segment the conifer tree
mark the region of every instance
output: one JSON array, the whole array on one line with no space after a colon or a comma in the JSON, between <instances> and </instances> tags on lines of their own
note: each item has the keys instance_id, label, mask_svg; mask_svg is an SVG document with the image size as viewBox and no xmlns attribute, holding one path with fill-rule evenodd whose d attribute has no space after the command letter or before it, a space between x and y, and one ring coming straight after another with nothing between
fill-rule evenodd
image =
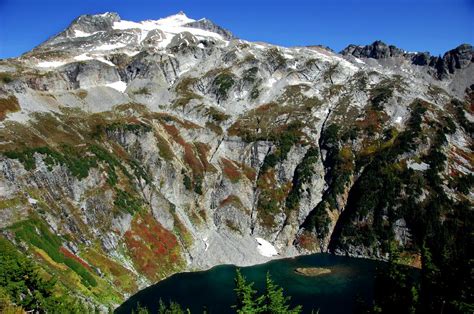
<instances>
[{"instance_id":1,"label":"conifer tree","mask_svg":"<svg viewBox=\"0 0 474 314\"><path fill-rule=\"evenodd\" d=\"M161 314L182 314L191 313L188 309L184 310L181 306L181 305L175 302L171 301L168 305L160 299L158 313Z\"/></svg>"},{"instance_id":2,"label":"conifer tree","mask_svg":"<svg viewBox=\"0 0 474 314\"><path fill-rule=\"evenodd\" d=\"M236 272L235 282L236 288L233 290L236 292L237 300L237 304L233 307L237 313L248 314L263 313L263 309L262 305L264 300L264 296L256 297L257 291L253 289L253 283L247 283L245 277L241 273L238 268Z\"/></svg>"},{"instance_id":3,"label":"conifer tree","mask_svg":"<svg viewBox=\"0 0 474 314\"><path fill-rule=\"evenodd\" d=\"M296 314L301 313L303 307L299 306L291 308L289 302L291 298L284 295L283 289L273 282L269 273L267 273L266 282L266 289L264 294L260 296L257 295L257 291L253 289L253 283L247 283L245 277L241 274L240 270L237 270L235 280L236 286L235 290L237 297L237 303L234 307L237 313L249 313L253 314L257 313L268 314Z\"/></svg>"},{"instance_id":4,"label":"conifer tree","mask_svg":"<svg viewBox=\"0 0 474 314\"><path fill-rule=\"evenodd\" d=\"M303 307L299 306L292 308L290 308L289 300L292 298L283 294L283 289L274 283L269 273L267 273L266 280L265 305L265 313L272 314L296 314L301 313Z\"/></svg>"}]
</instances>

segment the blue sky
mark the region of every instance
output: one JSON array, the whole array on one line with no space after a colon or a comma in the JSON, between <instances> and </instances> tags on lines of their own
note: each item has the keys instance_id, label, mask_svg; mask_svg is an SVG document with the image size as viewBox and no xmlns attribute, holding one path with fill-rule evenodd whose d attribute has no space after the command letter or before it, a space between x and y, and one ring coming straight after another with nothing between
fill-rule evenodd
<instances>
[{"instance_id":1,"label":"blue sky","mask_svg":"<svg viewBox=\"0 0 474 314\"><path fill-rule=\"evenodd\" d=\"M428 51L436 55L440 54L462 43L474 44L474 0L311 0L239 0L103 0L0 0L0 58L15 57L31 49L53 35L66 28L73 19L82 14L102 13L108 11L118 12L122 19L137 21L148 19L155 19L183 11L190 17L196 19L205 17L230 30L240 38L253 41L263 41L286 46L323 44L339 51L349 44L367 44L379 39L410 51Z\"/></svg>"}]
</instances>

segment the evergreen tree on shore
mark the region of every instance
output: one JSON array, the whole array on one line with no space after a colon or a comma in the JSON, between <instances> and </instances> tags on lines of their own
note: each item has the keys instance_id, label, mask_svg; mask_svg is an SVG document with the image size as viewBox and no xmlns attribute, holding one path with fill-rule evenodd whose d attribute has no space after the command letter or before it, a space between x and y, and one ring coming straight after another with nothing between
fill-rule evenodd
<instances>
[{"instance_id":1,"label":"evergreen tree on shore","mask_svg":"<svg viewBox=\"0 0 474 314\"><path fill-rule=\"evenodd\" d=\"M253 289L253 283L247 283L246 279L241 273L238 268L236 272L235 282L236 286L235 290L237 295L237 303L234 307L237 313L248 314L246 313L277 314L297 314L302 312L302 306L297 306L292 309L289 303L291 297L285 296L281 287L274 283L269 273L267 273L266 280L266 285L265 294L258 296L257 291Z\"/></svg>"}]
</instances>

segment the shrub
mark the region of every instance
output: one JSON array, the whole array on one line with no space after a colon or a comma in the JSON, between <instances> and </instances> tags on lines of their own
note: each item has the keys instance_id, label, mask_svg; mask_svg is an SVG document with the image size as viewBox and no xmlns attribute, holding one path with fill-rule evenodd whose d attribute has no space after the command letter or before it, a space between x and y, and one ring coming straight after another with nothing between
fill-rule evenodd
<instances>
[{"instance_id":1,"label":"shrub","mask_svg":"<svg viewBox=\"0 0 474 314\"><path fill-rule=\"evenodd\" d=\"M223 72L218 75L215 78L212 84L215 86L216 90L216 94L219 98L223 99L227 99L227 94L230 89L234 84L235 82L234 77L231 73Z\"/></svg>"},{"instance_id":2,"label":"shrub","mask_svg":"<svg viewBox=\"0 0 474 314\"><path fill-rule=\"evenodd\" d=\"M149 95L151 94L150 90L146 87L142 87L138 89L133 91L132 94L137 95Z\"/></svg>"},{"instance_id":3,"label":"shrub","mask_svg":"<svg viewBox=\"0 0 474 314\"><path fill-rule=\"evenodd\" d=\"M386 83L381 83L372 89L370 95L371 93L370 103L371 101L372 107L376 110L382 110L383 108L383 104L389 99L393 96L393 87L390 85Z\"/></svg>"},{"instance_id":4,"label":"shrub","mask_svg":"<svg viewBox=\"0 0 474 314\"><path fill-rule=\"evenodd\" d=\"M107 170L108 175L107 180L110 186L115 186L118 182L118 176L116 172L116 168L119 168L128 178L132 177L125 167L121 164L117 158L101 147L97 145L91 145L89 149L96 156L98 160L105 162L108 166L108 172Z\"/></svg>"},{"instance_id":5,"label":"shrub","mask_svg":"<svg viewBox=\"0 0 474 314\"><path fill-rule=\"evenodd\" d=\"M313 210L307 221L304 226L307 229L315 231L318 238L321 240L325 239L329 232L329 225L331 221L326 210L327 205L326 201L321 201Z\"/></svg>"},{"instance_id":6,"label":"shrub","mask_svg":"<svg viewBox=\"0 0 474 314\"><path fill-rule=\"evenodd\" d=\"M13 76L9 74L4 72L0 72L0 81L1 81L5 84L7 84L13 81L14 80Z\"/></svg>"},{"instance_id":7,"label":"shrub","mask_svg":"<svg viewBox=\"0 0 474 314\"><path fill-rule=\"evenodd\" d=\"M21 109L19 105L18 100L15 96L10 96L7 98L0 98L0 121L4 119L5 119L7 113L10 112L16 112L20 110Z\"/></svg>"},{"instance_id":8,"label":"shrub","mask_svg":"<svg viewBox=\"0 0 474 314\"><path fill-rule=\"evenodd\" d=\"M230 115L228 115L217 109L213 107L211 107L208 109L208 113L212 120L218 123L228 120L230 117Z\"/></svg>"},{"instance_id":9,"label":"shrub","mask_svg":"<svg viewBox=\"0 0 474 314\"><path fill-rule=\"evenodd\" d=\"M58 236L50 232L46 225L42 222L36 219L30 219L13 225L12 228L17 238L21 239L27 243L36 247L42 250L57 263L62 263L66 265L80 276L85 286L97 286L97 282L87 269L80 263L70 257L64 255L61 251L63 240Z\"/></svg>"},{"instance_id":10,"label":"shrub","mask_svg":"<svg viewBox=\"0 0 474 314\"><path fill-rule=\"evenodd\" d=\"M266 56L268 61L273 68L273 71L275 71L286 66L286 60L280 52L278 48L270 48L265 51Z\"/></svg>"},{"instance_id":11,"label":"shrub","mask_svg":"<svg viewBox=\"0 0 474 314\"><path fill-rule=\"evenodd\" d=\"M296 208L298 206L300 198L302 192L302 186L306 183L310 181L313 174L313 168L318 159L319 153L318 149L315 147L310 147L306 153L301 163L296 167L295 172L293 177L293 181L292 188L286 200L286 208L291 210Z\"/></svg>"},{"instance_id":12,"label":"shrub","mask_svg":"<svg viewBox=\"0 0 474 314\"><path fill-rule=\"evenodd\" d=\"M123 123L116 122L106 126L106 128L105 128L107 132L113 132L118 131L127 132L125 131L136 133L136 134L141 133L151 132L152 130L151 126L147 125L143 123L135 124L127 123L125 124Z\"/></svg>"},{"instance_id":13,"label":"shrub","mask_svg":"<svg viewBox=\"0 0 474 314\"><path fill-rule=\"evenodd\" d=\"M202 188L202 180L203 180L202 176L198 175L199 176L195 176L194 187L194 192L200 195L204 194L203 193Z\"/></svg>"},{"instance_id":14,"label":"shrub","mask_svg":"<svg viewBox=\"0 0 474 314\"><path fill-rule=\"evenodd\" d=\"M186 189L190 191L193 189L193 185L191 180L189 176L185 174L184 173L183 182L183 183Z\"/></svg>"},{"instance_id":15,"label":"shrub","mask_svg":"<svg viewBox=\"0 0 474 314\"><path fill-rule=\"evenodd\" d=\"M261 171L265 171L270 168L273 168L277 163L286 159L289 152L294 145L300 140L302 124L298 121L294 121L285 126L280 132L275 132L270 135L269 139L276 144L276 149L274 152L267 155L264 160Z\"/></svg>"},{"instance_id":16,"label":"shrub","mask_svg":"<svg viewBox=\"0 0 474 314\"><path fill-rule=\"evenodd\" d=\"M254 83L256 80L258 71L258 67L253 67L248 69L243 72L243 80L250 83Z\"/></svg>"},{"instance_id":17,"label":"shrub","mask_svg":"<svg viewBox=\"0 0 474 314\"><path fill-rule=\"evenodd\" d=\"M226 177L233 183L235 183L239 181L241 177L241 173L240 171L234 163L234 162L230 160L225 158L221 158L221 160L223 168L223 172Z\"/></svg>"},{"instance_id":18,"label":"shrub","mask_svg":"<svg viewBox=\"0 0 474 314\"><path fill-rule=\"evenodd\" d=\"M131 195L131 194L125 191L124 191L117 188L115 189L116 195L114 205L120 209L129 213L133 215L135 212L139 211L142 205L143 205L143 201L140 199Z\"/></svg>"},{"instance_id":19,"label":"shrub","mask_svg":"<svg viewBox=\"0 0 474 314\"><path fill-rule=\"evenodd\" d=\"M260 94L260 91L257 86L254 86L251 91L250 94L250 98L253 100L258 98Z\"/></svg>"},{"instance_id":20,"label":"shrub","mask_svg":"<svg viewBox=\"0 0 474 314\"><path fill-rule=\"evenodd\" d=\"M46 280L39 274L39 269L30 258L20 252L6 239L0 235L0 312L5 313L22 313L26 312L45 313L63 313L67 312L76 313L80 313L82 309L73 298L66 295L57 296L58 288L54 277L50 280Z\"/></svg>"},{"instance_id":21,"label":"shrub","mask_svg":"<svg viewBox=\"0 0 474 314\"><path fill-rule=\"evenodd\" d=\"M456 99L455 99L451 101L452 106L454 107L456 119L463 129L471 136L474 132L474 123L471 122L466 118L464 104L460 101Z\"/></svg>"},{"instance_id":22,"label":"shrub","mask_svg":"<svg viewBox=\"0 0 474 314\"><path fill-rule=\"evenodd\" d=\"M157 144L159 151L160 156L165 160L169 161L173 159L174 158L174 154L169 144L166 139L161 136L157 134L155 135L157 142Z\"/></svg>"},{"instance_id":23,"label":"shrub","mask_svg":"<svg viewBox=\"0 0 474 314\"><path fill-rule=\"evenodd\" d=\"M39 154L44 155L44 161L50 170L52 166L58 164L66 166L68 168L72 175L80 179L87 177L90 169L97 166L96 160L93 158L80 156L78 152L70 146L62 145L63 153L53 150L48 147L42 147L26 149L22 151L12 151L4 153L6 157L19 160L24 166L26 170L31 170L36 168L36 165L34 155Z\"/></svg>"},{"instance_id":24,"label":"shrub","mask_svg":"<svg viewBox=\"0 0 474 314\"><path fill-rule=\"evenodd\" d=\"M470 190L473 188L474 184L474 175L471 173L465 175L461 175L456 178L454 182L454 187L460 192L466 195L468 195Z\"/></svg>"}]
</instances>

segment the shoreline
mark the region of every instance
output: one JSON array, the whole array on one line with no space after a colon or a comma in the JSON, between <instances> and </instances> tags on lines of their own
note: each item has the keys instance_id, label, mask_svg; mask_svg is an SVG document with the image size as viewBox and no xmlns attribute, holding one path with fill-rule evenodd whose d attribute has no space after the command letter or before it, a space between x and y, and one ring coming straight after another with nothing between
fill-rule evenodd
<instances>
[{"instance_id":1,"label":"shoreline","mask_svg":"<svg viewBox=\"0 0 474 314\"><path fill-rule=\"evenodd\" d=\"M345 277L351 277L352 271L350 267L345 267L346 263L351 264L350 260L354 260L354 258L344 255L325 253L314 253L312 254L304 254L292 256L274 256L263 263L256 263L252 265L241 266L232 263L215 265L211 267L207 267L200 269L194 269L190 268L171 274L165 278L138 291L119 304L115 309L124 309L137 300L154 292L154 286L159 284L163 281L176 275L180 277L172 279L172 281L185 281L192 277L188 277L185 273L204 273L212 269L224 267L223 269L218 269L217 272L231 273L237 267L250 267L267 264L274 261L280 263L285 260L285 276L297 276L303 278L309 278L305 280L314 280L314 282L319 282L318 277L324 278L328 278L334 275ZM368 262L384 262L366 258L355 258L359 260L364 260ZM271 269L274 267L269 265L260 269ZM180 274L186 275L181 277ZM254 271L259 271L259 268Z\"/></svg>"}]
</instances>

